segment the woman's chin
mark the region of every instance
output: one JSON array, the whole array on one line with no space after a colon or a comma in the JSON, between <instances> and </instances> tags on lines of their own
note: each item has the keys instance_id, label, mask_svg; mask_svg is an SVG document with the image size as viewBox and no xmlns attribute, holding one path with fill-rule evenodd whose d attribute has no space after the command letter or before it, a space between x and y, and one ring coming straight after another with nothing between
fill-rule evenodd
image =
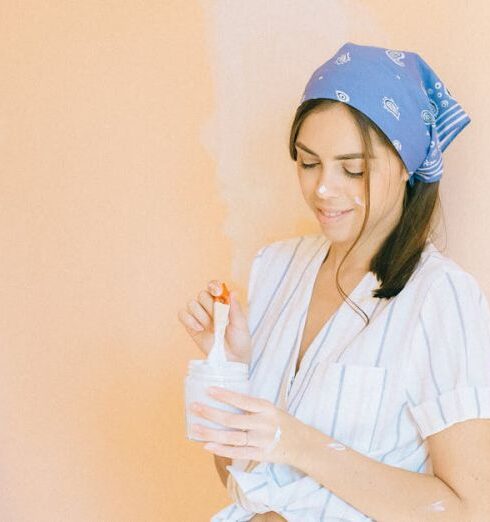
<instances>
[{"instance_id":1,"label":"woman's chin","mask_svg":"<svg viewBox=\"0 0 490 522\"><path fill-rule=\"evenodd\" d=\"M332 228L327 225L320 224L321 230L326 239L333 243L350 243L354 241L357 235L353 235L351 229L345 230L332 230Z\"/></svg>"}]
</instances>

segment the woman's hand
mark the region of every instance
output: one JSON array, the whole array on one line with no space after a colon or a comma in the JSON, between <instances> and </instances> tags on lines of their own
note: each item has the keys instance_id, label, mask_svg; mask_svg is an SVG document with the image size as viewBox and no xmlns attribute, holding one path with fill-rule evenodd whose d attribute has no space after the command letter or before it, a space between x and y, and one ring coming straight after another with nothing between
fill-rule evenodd
<instances>
[{"instance_id":1,"label":"woman's hand","mask_svg":"<svg viewBox=\"0 0 490 522\"><path fill-rule=\"evenodd\" d=\"M203 290L198 294L197 299L190 300L187 304L187 310L181 309L178 314L178 318L201 351L207 356L212 348L214 340L213 297L221 294L221 283L217 280L213 280L208 283L207 290ZM228 360L249 364L251 355L251 338L248 327L248 322L239 302L236 298L236 294L232 291L230 295L230 304L229 321L225 331L224 345Z\"/></svg>"},{"instance_id":2,"label":"woman's hand","mask_svg":"<svg viewBox=\"0 0 490 522\"><path fill-rule=\"evenodd\" d=\"M219 387L209 387L206 392L216 400L232 405L245 411L245 413L234 413L198 403L198 412L190 405L194 414L218 423L231 429L227 430L214 429L198 424L193 424L191 428L194 434L199 438L209 442L203 447L215 454L234 459L248 459L260 462L267 462L292 465L298 462L298 458L308 439L310 427L283 409L276 406L268 400L247 395Z\"/></svg>"}]
</instances>

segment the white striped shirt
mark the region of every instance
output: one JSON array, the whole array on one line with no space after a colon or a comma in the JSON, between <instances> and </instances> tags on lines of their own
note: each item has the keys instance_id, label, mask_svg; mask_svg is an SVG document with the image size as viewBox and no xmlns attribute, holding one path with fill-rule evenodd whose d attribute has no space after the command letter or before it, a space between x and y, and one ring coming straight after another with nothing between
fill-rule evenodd
<instances>
[{"instance_id":1,"label":"white striped shirt","mask_svg":"<svg viewBox=\"0 0 490 522\"><path fill-rule=\"evenodd\" d=\"M473 418L490 418L490 310L488 302L474 277L428 242L415 271L401 292L390 300L374 298L371 293L380 284L373 272L366 274L348 297L370 316L370 325L364 329L364 320L345 301L323 326L306 351L296 376L294 371L316 276L328 250L329 242L323 234L313 234L273 242L261 248L253 260L248 284L249 326L252 336L252 356L250 368L251 394L281 405L303 422L312 426L351 448L383 463L415 472L433 474L426 437L458 422ZM249 521L254 513L276 511L290 522L314 522L369 521L373 520L296 468L287 465L261 462L250 472L244 471L248 461L233 459L233 465L227 467L247 502L237 499L212 517L211 521ZM279 403L281 383L286 394L283 403Z\"/></svg>"}]
</instances>

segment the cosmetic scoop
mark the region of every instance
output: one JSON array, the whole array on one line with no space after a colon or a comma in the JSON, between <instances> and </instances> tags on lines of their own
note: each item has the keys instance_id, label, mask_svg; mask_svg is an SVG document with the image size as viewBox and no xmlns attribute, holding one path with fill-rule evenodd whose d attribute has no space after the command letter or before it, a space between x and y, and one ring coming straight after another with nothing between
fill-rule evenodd
<instances>
[{"instance_id":1,"label":"cosmetic scoop","mask_svg":"<svg viewBox=\"0 0 490 522\"><path fill-rule=\"evenodd\" d=\"M224 282L221 287L222 289L221 293L217 296L213 296L214 337L214 343L208 355L207 360L209 364L214 365L220 364L227 361L224 344L225 331L228 323L230 306L230 293Z\"/></svg>"}]
</instances>

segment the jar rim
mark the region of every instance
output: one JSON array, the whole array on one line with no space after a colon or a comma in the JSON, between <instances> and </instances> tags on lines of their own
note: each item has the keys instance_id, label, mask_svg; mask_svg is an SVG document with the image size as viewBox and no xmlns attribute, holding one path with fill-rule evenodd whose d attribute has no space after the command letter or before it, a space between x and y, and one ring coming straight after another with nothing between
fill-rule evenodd
<instances>
[{"instance_id":1,"label":"jar rim","mask_svg":"<svg viewBox=\"0 0 490 522\"><path fill-rule=\"evenodd\" d=\"M223 378L234 378L244 376L248 377L249 369L249 364L232 361L228 361L218 364L211 364L205 359L197 359L195 360L190 360L188 366L188 370L190 374L203 374L215 376L220 376Z\"/></svg>"}]
</instances>

